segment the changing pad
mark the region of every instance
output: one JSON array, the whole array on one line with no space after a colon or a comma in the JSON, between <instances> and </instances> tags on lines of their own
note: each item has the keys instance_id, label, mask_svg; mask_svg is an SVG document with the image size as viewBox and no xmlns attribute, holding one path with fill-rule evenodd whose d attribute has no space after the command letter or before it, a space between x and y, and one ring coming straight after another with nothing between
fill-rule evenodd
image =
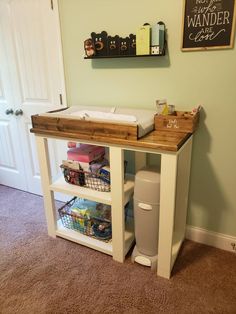
<instances>
[{"instance_id":1,"label":"changing pad","mask_svg":"<svg viewBox=\"0 0 236 314\"><path fill-rule=\"evenodd\" d=\"M113 107L82 106L73 106L62 111L58 111L47 113L42 114L39 116L53 116L58 118L75 119L94 122L114 123L119 125L130 125L138 127L138 137L140 138L154 129L154 117L156 113L156 110L138 109L131 108Z\"/></svg>"}]
</instances>

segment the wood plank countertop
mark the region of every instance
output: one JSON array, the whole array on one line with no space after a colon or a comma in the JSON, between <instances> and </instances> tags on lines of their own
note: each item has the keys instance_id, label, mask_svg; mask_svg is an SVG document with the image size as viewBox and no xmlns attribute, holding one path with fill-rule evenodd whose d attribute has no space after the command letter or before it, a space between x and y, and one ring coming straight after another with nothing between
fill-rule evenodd
<instances>
[{"instance_id":1,"label":"wood plank countertop","mask_svg":"<svg viewBox=\"0 0 236 314\"><path fill-rule=\"evenodd\" d=\"M177 152L181 147L187 140L191 135L191 133L176 132L162 131L158 131L154 130L141 138L137 139L129 139L112 137L97 135L95 131L93 134L85 134L78 132L70 132L50 130L42 129L33 127L30 131L33 133L47 137L55 137L65 139L73 139L79 142L79 140L89 141L93 141L97 143L102 143L113 144L123 146L129 146L139 148L144 148L158 150Z\"/></svg>"},{"instance_id":2,"label":"wood plank countertop","mask_svg":"<svg viewBox=\"0 0 236 314\"><path fill-rule=\"evenodd\" d=\"M175 132L163 130L155 130L138 139L138 124L119 124L108 122L79 120L72 117L68 118L61 115L66 108L57 110L51 111L46 114L31 115L32 125L30 132L46 137L66 139L72 139L78 142L81 140L83 141L87 141L110 145L114 144L119 146L126 147L155 150L160 151L166 151L177 152L191 135L191 133L185 132Z\"/></svg>"}]
</instances>

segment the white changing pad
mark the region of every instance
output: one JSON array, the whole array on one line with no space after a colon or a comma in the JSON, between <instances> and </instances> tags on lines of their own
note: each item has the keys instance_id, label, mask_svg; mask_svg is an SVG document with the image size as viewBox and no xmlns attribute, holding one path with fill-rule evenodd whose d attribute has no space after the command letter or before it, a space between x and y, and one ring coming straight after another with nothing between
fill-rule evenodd
<instances>
[{"instance_id":1,"label":"white changing pad","mask_svg":"<svg viewBox=\"0 0 236 314\"><path fill-rule=\"evenodd\" d=\"M156 110L138 109L131 108L113 107L82 106L72 106L67 109L60 111L50 113L40 114L46 116L50 116L55 115L56 117L77 119L81 120L82 119L87 121L108 122L120 124L138 125L138 137L141 137L148 133L154 129L154 117L156 113Z\"/></svg>"}]
</instances>

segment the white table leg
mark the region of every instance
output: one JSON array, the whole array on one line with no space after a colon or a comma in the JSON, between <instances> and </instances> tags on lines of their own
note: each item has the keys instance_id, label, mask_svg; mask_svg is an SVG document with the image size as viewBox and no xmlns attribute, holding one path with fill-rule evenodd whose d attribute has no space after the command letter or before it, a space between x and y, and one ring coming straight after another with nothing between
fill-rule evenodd
<instances>
[{"instance_id":1,"label":"white table leg","mask_svg":"<svg viewBox=\"0 0 236 314\"><path fill-rule=\"evenodd\" d=\"M41 178L41 182L43 194L45 213L47 222L48 230L48 234L53 237L56 237L56 214L54 198L54 194L51 190L50 192L51 175L50 162L49 158L48 143L47 139L36 135L35 137L38 155L39 159L39 163Z\"/></svg>"},{"instance_id":2,"label":"white table leg","mask_svg":"<svg viewBox=\"0 0 236 314\"><path fill-rule=\"evenodd\" d=\"M192 138L190 138L184 145L181 150L178 156L178 164L176 192L175 216L174 223L174 235L172 253L172 266L173 266L178 254L180 248L185 237L186 221L188 201L188 195L190 174L191 162Z\"/></svg>"},{"instance_id":3,"label":"white table leg","mask_svg":"<svg viewBox=\"0 0 236 314\"><path fill-rule=\"evenodd\" d=\"M123 262L125 257L124 246L125 248L124 237L125 226L124 217L124 153L122 149L117 147L110 147L110 158L111 180L111 186L112 208L112 241L113 255L113 259L119 262Z\"/></svg>"},{"instance_id":4,"label":"white table leg","mask_svg":"<svg viewBox=\"0 0 236 314\"><path fill-rule=\"evenodd\" d=\"M165 153L161 157L161 177L160 200L160 205L159 228L158 258L158 263L157 274L162 277L170 279L171 270L172 248L174 221L175 205L176 187L177 165L178 155Z\"/></svg>"}]
</instances>

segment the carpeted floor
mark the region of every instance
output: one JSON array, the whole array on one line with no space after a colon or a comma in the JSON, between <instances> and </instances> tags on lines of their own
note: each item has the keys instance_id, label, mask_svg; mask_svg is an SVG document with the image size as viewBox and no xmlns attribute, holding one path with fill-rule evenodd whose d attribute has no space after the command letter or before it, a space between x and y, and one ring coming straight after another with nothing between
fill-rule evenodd
<instances>
[{"instance_id":1,"label":"carpeted floor","mask_svg":"<svg viewBox=\"0 0 236 314\"><path fill-rule=\"evenodd\" d=\"M25 314L45 313L49 314L72 313L171 313L225 313L236 314L236 255L231 253L189 241L185 242L173 270L173 277L169 280L157 277L150 269L140 265L131 263L129 256L123 265L114 261L111 257L101 253L65 240L60 238L55 239L48 237L44 215L42 198L34 195L0 185L0 314L12 314L16 313Z\"/></svg>"}]
</instances>

